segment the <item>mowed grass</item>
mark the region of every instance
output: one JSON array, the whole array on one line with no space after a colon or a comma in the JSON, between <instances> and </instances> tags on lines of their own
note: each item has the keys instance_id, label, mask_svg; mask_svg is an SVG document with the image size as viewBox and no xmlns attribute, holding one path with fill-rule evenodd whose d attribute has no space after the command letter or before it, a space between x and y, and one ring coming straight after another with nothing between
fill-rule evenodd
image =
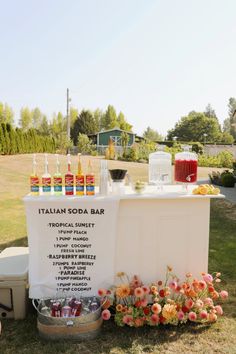
<instances>
[{"instance_id":1,"label":"mowed grass","mask_svg":"<svg viewBox=\"0 0 236 354\"><path fill-rule=\"evenodd\" d=\"M86 354L107 353L119 354L128 353L132 354L141 353L236 353L236 205L223 200L214 200L211 205L210 243L209 258L209 272L221 271L223 280L222 284L230 293L230 298L224 305L225 315L216 323L211 326L207 325L169 326L154 328L118 328L111 322L104 323L101 334L96 340L77 343L72 341L54 343L45 341L39 338L36 326L36 315L30 307L27 319L20 321L2 319L3 330L0 339L0 353L6 354L21 353L82 353ZM31 155L19 155L21 156L0 157L0 250L10 245L27 245L24 208L23 207L22 198L28 191L28 177L31 166ZM139 179L147 181L147 165L111 161L108 168L127 168L133 180ZM98 181L99 158L92 158L97 179ZM201 179L206 177L210 169L199 169ZM49 162L52 167L53 156L49 156ZM43 155L38 156L41 165L43 161ZM87 165L87 158L83 157L83 164ZM77 159L73 156L73 167ZM65 171L65 163L61 168Z\"/></svg>"}]
</instances>

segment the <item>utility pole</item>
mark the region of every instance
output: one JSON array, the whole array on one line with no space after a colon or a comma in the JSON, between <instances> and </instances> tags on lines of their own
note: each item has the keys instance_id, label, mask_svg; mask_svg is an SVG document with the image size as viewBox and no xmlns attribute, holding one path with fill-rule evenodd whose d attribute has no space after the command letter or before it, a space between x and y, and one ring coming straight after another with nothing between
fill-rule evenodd
<instances>
[{"instance_id":1,"label":"utility pole","mask_svg":"<svg viewBox=\"0 0 236 354\"><path fill-rule=\"evenodd\" d=\"M70 139L70 119L69 104L70 100L69 95L69 90L67 87L67 108L66 112L67 122L67 133L68 143ZM67 153L71 152L70 151L69 147L68 146Z\"/></svg>"}]
</instances>

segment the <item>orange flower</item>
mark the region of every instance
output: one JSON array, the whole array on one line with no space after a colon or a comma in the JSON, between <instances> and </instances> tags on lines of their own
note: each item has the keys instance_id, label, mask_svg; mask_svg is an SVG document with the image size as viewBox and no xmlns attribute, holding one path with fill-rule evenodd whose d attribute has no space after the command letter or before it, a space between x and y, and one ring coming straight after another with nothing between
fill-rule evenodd
<instances>
[{"instance_id":1,"label":"orange flower","mask_svg":"<svg viewBox=\"0 0 236 354\"><path fill-rule=\"evenodd\" d=\"M103 304L102 305L103 310L104 309L108 309L111 305L111 303L110 299L107 298Z\"/></svg>"},{"instance_id":2,"label":"orange flower","mask_svg":"<svg viewBox=\"0 0 236 354\"><path fill-rule=\"evenodd\" d=\"M151 293L153 294L157 294L157 287L153 285L152 287L151 285Z\"/></svg>"},{"instance_id":3,"label":"orange flower","mask_svg":"<svg viewBox=\"0 0 236 354\"><path fill-rule=\"evenodd\" d=\"M119 272L115 275L118 277L122 277L125 276L125 273L123 272Z\"/></svg>"},{"instance_id":4,"label":"orange flower","mask_svg":"<svg viewBox=\"0 0 236 354\"><path fill-rule=\"evenodd\" d=\"M122 312L123 308L122 304L117 304L116 307L116 311L118 312Z\"/></svg>"},{"instance_id":5,"label":"orange flower","mask_svg":"<svg viewBox=\"0 0 236 354\"><path fill-rule=\"evenodd\" d=\"M128 284L124 284L120 285L119 287L117 287L116 291L116 295L121 298L123 298L127 297L130 293L130 289Z\"/></svg>"},{"instance_id":6,"label":"orange flower","mask_svg":"<svg viewBox=\"0 0 236 354\"><path fill-rule=\"evenodd\" d=\"M165 305L164 306L162 312L163 317L167 320L170 320L176 317L177 315L177 313L175 305L167 304Z\"/></svg>"},{"instance_id":7,"label":"orange flower","mask_svg":"<svg viewBox=\"0 0 236 354\"><path fill-rule=\"evenodd\" d=\"M185 290L185 295L189 297L196 297L197 295L197 293L192 289L189 289Z\"/></svg>"},{"instance_id":8,"label":"orange flower","mask_svg":"<svg viewBox=\"0 0 236 354\"><path fill-rule=\"evenodd\" d=\"M212 294L211 292L211 296L214 300L219 298L219 293L216 291L215 290Z\"/></svg>"}]
</instances>

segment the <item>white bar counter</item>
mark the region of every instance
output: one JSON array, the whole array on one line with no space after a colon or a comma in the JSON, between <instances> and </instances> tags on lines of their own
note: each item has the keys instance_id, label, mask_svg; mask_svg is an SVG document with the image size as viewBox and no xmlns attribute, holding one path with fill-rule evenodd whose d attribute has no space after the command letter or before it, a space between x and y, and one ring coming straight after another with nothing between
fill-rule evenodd
<instances>
[{"instance_id":1,"label":"white bar counter","mask_svg":"<svg viewBox=\"0 0 236 354\"><path fill-rule=\"evenodd\" d=\"M121 271L125 272L130 276L135 274L140 276L143 282L148 283L165 278L167 265L172 266L174 273L182 280L186 273L190 272L195 276L199 276L201 272L207 272L208 268L209 234L210 199L217 198L224 198L224 195L194 195L190 192L195 186L189 186L188 194L182 193L182 186L178 185L172 186L164 186L164 191L158 192L156 187L147 186L144 193L140 194L134 193L131 188L126 187L126 194L115 196L111 195L104 197L97 194L91 197L65 196L26 196L24 200L26 207L26 214L29 214L29 210L34 207L35 203L42 208L49 208L54 207L56 202L62 209L65 205L73 208L77 208L89 201L93 203L95 210L100 201L118 200L119 204L117 216L114 257L110 268L114 269L114 274ZM106 235L102 239L103 258L105 260L110 251L109 246L109 228L104 223L102 232ZM38 225L30 225L31 221L27 215L28 236L30 241L32 230ZM104 279L105 274L97 274L98 279L100 276ZM59 215L60 220L63 221L63 215ZM100 238L100 234L96 234L96 238ZM105 285L103 280L100 285Z\"/></svg>"}]
</instances>

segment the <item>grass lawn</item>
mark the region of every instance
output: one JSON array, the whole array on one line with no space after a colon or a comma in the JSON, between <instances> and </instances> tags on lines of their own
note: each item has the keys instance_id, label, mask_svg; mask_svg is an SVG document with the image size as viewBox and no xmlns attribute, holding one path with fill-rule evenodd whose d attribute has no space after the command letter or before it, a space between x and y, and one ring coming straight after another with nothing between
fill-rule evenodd
<instances>
[{"instance_id":1,"label":"grass lawn","mask_svg":"<svg viewBox=\"0 0 236 354\"><path fill-rule=\"evenodd\" d=\"M224 287L230 292L230 298L224 306L225 315L216 323L210 326L206 325L170 326L155 328L117 328L112 322L104 323L100 337L93 341L78 343L69 342L51 343L39 339L36 327L36 316L32 310L24 321L2 320L3 331L0 340L0 354L27 353L80 353L84 354L107 353L190 353L236 353L236 206L224 200L214 200L211 205L210 245L209 258L209 272L218 271L222 273ZM28 191L28 177L31 166L31 155L19 155L19 156L0 157L0 250L10 245L27 245L24 210L21 199ZM147 164L141 164L109 161L109 168L127 168L133 180L147 180ZM199 168L199 178L206 178L210 169ZM96 175L98 177L99 158L92 158ZM49 166L52 166L53 156L49 156ZM43 155L39 155L40 165L43 160ZM72 162L74 167L77 159L73 157ZM84 158L84 165L87 165L87 158ZM62 167L63 172L65 168L65 162Z\"/></svg>"}]
</instances>

